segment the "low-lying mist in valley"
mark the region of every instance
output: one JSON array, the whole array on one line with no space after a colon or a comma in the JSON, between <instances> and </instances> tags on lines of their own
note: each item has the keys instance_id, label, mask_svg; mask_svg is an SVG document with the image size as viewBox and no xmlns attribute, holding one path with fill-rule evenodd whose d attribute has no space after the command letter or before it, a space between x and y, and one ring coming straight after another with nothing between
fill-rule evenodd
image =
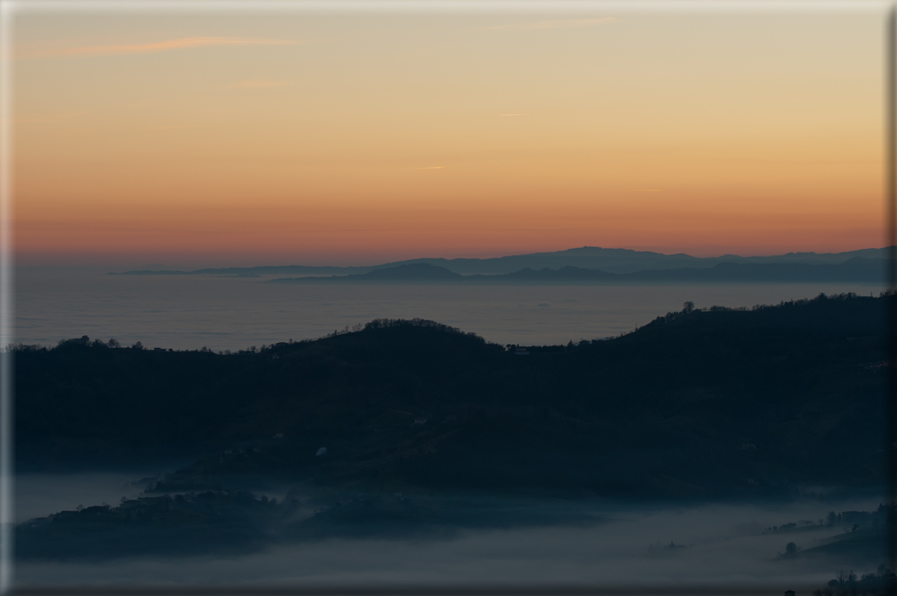
<instances>
[{"instance_id":1,"label":"low-lying mist in valley","mask_svg":"<svg viewBox=\"0 0 897 596\"><path fill-rule=\"evenodd\" d=\"M681 502L626 503L618 501L481 496L469 495L393 494L385 498L455 513L451 524L423 522L390 532L387 524L372 533L362 526L257 545L251 552L206 550L188 554L176 550L128 555L17 558L15 579L21 584L243 583L358 584L623 584L749 584L822 587L840 572L872 573L885 560L867 551L829 553L812 550L838 537L862 531L851 527L849 515L832 517L829 512L877 512L881 500L873 496L835 501L818 498L758 504ZM31 487L55 494L112 496L111 485L122 478L90 474L24 479ZM336 499L349 503L345 494L330 495L329 506L307 500L291 521L304 521L333 509ZM302 488L272 497L277 503L303 496ZM81 537L88 552L91 540L105 540L100 535ZM124 482L121 489L139 485Z\"/></svg>"}]
</instances>

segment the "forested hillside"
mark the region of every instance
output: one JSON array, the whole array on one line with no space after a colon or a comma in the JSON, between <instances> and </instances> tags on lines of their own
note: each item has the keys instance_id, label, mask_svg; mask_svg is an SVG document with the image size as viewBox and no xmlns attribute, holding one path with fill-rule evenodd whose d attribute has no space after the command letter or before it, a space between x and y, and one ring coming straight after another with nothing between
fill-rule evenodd
<instances>
[{"instance_id":1,"label":"forested hillside","mask_svg":"<svg viewBox=\"0 0 897 596\"><path fill-rule=\"evenodd\" d=\"M168 477L158 488L200 489L290 481L391 490L396 488L513 490L654 497L786 494L805 485L874 486L881 477L884 299L850 296L823 297L748 310L684 308L621 337L559 346L499 346L431 321L375 321L361 329L313 341L278 344L231 354L150 350L81 338L50 349L20 346L16 351L16 454L22 470L103 469L146 461L196 461Z\"/></svg>"}]
</instances>

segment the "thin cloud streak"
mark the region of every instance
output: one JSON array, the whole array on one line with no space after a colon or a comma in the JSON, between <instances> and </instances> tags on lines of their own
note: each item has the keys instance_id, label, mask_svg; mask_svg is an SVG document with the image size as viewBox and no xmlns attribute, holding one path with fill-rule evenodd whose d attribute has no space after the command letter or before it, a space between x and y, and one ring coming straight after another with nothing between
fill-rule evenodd
<instances>
[{"instance_id":1,"label":"thin cloud streak","mask_svg":"<svg viewBox=\"0 0 897 596\"><path fill-rule=\"evenodd\" d=\"M430 167L424 167L420 169L427 170L444 169L444 166L432 166Z\"/></svg>"},{"instance_id":2,"label":"thin cloud streak","mask_svg":"<svg viewBox=\"0 0 897 596\"><path fill-rule=\"evenodd\" d=\"M42 54L41 57L103 56L155 53L202 47L245 45L298 45L302 42L287 40L248 38L216 37L191 37L141 44L105 45L70 48Z\"/></svg>"},{"instance_id":3,"label":"thin cloud streak","mask_svg":"<svg viewBox=\"0 0 897 596\"><path fill-rule=\"evenodd\" d=\"M484 27L485 30L515 30L520 31L535 30L575 28L592 27L621 21L614 17L601 17L603 18L588 19L553 20L534 22L497 25Z\"/></svg>"}]
</instances>

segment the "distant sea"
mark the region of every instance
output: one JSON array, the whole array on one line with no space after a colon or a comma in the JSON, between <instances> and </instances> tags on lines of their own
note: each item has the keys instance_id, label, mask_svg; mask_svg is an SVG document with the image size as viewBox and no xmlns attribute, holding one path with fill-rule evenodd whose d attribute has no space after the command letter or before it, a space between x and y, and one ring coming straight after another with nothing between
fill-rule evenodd
<instances>
[{"instance_id":1,"label":"distant sea","mask_svg":"<svg viewBox=\"0 0 897 596\"><path fill-rule=\"evenodd\" d=\"M472 332L491 342L502 344L547 345L618 336L671 311L681 310L684 301L693 301L698 308L713 306L744 307L845 292L876 296L883 288L876 284L803 283L797 284L658 284L547 286L500 286L267 284L264 279L196 276L110 276L97 271L20 269L16 272L15 342L53 346L61 339L85 336L106 340L113 338L128 346L138 341L150 348L234 350L291 340L312 339L377 318L425 318Z\"/></svg>"}]
</instances>

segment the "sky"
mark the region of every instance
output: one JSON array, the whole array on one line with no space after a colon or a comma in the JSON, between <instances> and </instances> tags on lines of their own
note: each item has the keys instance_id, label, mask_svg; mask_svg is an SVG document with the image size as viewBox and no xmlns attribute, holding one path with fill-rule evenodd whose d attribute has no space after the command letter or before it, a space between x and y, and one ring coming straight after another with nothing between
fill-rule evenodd
<instances>
[{"instance_id":1,"label":"sky","mask_svg":"<svg viewBox=\"0 0 897 596\"><path fill-rule=\"evenodd\" d=\"M18 264L103 264L191 266L286 264L370 264L414 257L486 257L588 246L619 247L668 253L764 255L798 251L834 252L883 246L883 12L874 10L735 12L620 11L620 6L554 14L546 11L317 13L308 11L29 10L25 4L16 13L12 27L13 198L16 257Z\"/></svg>"}]
</instances>

